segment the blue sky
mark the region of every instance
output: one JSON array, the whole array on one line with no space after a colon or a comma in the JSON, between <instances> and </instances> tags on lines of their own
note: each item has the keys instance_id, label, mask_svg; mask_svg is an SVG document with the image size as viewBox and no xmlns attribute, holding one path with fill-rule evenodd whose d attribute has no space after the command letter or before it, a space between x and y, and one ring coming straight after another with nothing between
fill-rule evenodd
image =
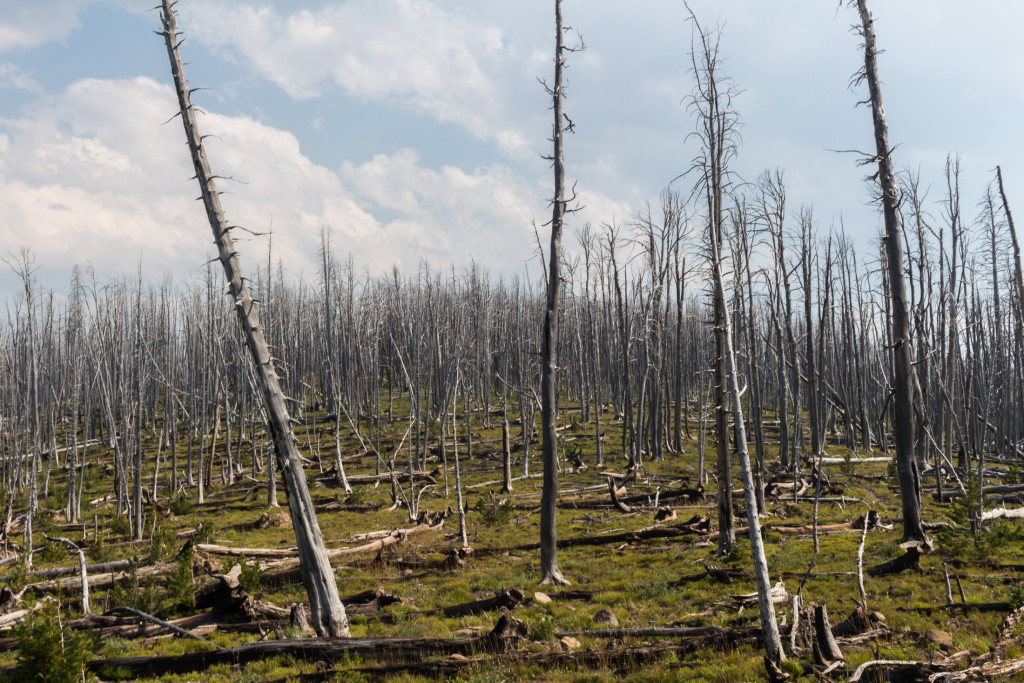
<instances>
[{"instance_id":1,"label":"blue sky","mask_svg":"<svg viewBox=\"0 0 1024 683\"><path fill-rule=\"evenodd\" d=\"M183 47L190 84L210 88L195 95L215 172L245 182L225 184L228 218L257 232L274 231L274 255L292 275L314 275L320 226L329 227L338 256L351 254L359 271L382 274L396 264L409 273L425 258L433 267L462 269L474 259L494 274L521 273L534 252L530 223L547 221L549 107L538 78L551 78L552 3L532 0L179 0L179 23L188 37ZM160 282L168 272L183 281L201 274L212 249L178 120L164 124L176 107L153 0L5 0L0 7L0 243L5 254L29 245L36 254L40 284L66 292L72 264L92 265L99 281L136 274L140 260L146 280ZM742 145L732 168L750 181L764 168L785 168L791 211L810 204L823 230L840 217L861 248L868 249L880 225L855 157L828 150L872 148L870 114L847 82L862 61L852 10L821 0L691 0L691 5L704 24L723 23L724 69L742 92L734 101L743 121ZM897 166L919 168L938 221L944 156L951 151L963 154L963 206L970 217L995 164L1002 164L1012 203L1024 181L1024 142L1015 119L1024 108L1023 57L1013 30L1024 23L1024 4L1000 0L965 7L954 0L874 0L887 110ZM565 19L582 33L588 50L570 57L567 110L578 130L566 143L567 173L577 184L586 209L573 217L567 238L586 221L626 223L687 167L696 149L685 138L693 126L682 102L691 89L688 61L690 30L681 1L564 0ZM253 238L241 246L244 269L266 261L267 239ZM0 294L17 291L14 275L0 266Z\"/></svg>"}]
</instances>

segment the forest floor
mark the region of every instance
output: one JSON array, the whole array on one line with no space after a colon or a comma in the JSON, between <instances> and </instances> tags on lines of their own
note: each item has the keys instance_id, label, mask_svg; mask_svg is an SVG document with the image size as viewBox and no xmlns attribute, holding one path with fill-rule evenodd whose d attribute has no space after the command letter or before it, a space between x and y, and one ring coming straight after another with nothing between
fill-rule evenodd
<instances>
[{"instance_id":1,"label":"forest floor","mask_svg":"<svg viewBox=\"0 0 1024 683\"><path fill-rule=\"evenodd\" d=\"M735 495L737 537L733 553L717 556L716 482L711 476L704 497L672 497L673 492L697 487L697 440L684 438L682 451L646 465L617 497L634 510L626 513L611 504L607 477L625 474L620 422L603 413L605 467L596 467L593 424L579 424L579 408L563 407L565 447L587 465L575 473L570 462L561 476L558 514L559 564L571 587L538 586L539 476L515 480L512 494L502 494L501 412L474 413L471 452L461 427L459 445L470 553L461 555L451 441L445 479L435 443L415 487L433 483L422 495L420 525L403 505L394 510L389 479L372 481L378 458L364 451L343 422L341 446L353 491L347 496L334 477L334 420L296 427L318 516L329 549L358 548L333 559L339 590L348 600L352 635L366 648L332 652L294 645L303 634L289 622L289 607L307 596L285 551L295 545L283 484L277 484L281 510L268 509L264 473L253 479L249 448L242 448L242 472L232 487L223 485L224 442L217 443L212 481L198 505L194 488L171 502L167 451L161 464L159 505L146 504L145 541L132 543L111 499L111 454L104 445L89 448L81 524L67 524L63 514L67 474L55 466L36 521L34 570L73 566L77 572L55 583L19 570L20 560L0 566L0 584L16 592L31 583L16 609L40 609L58 642L46 644L43 626L17 634L0 625L0 679L26 672L34 643L52 651L81 641L90 680L232 681L413 680L439 677L471 681L533 680L728 681L766 680L756 601L741 597L755 591L742 493ZM866 532L864 569L901 556L898 490L888 462L824 465L818 554L812 541L815 482L806 463L798 480L812 485L793 501L792 475L779 470L770 487L762 525L771 580L785 585L776 608L789 659L782 668L794 680L847 680L867 660L908 660L917 666L870 668L861 680L897 680L899 672L919 676L978 665L995 646L1003 661L1024 657L1024 631L1009 613L1024 602L1024 521L999 519L973 534L967 523L967 501L935 502L933 477L923 479L924 518L932 527L936 550L921 557L921 570L863 577L869 622L838 640L845 658L826 673L828 656L816 663L805 616L796 637L799 653L789 653L794 594L801 593L804 607L826 604L834 627L858 609L857 556L863 533L855 521L871 508L882 523ZM128 558L131 566L90 574L92 615L127 606L178 624L208 641L185 638L126 614L82 619L77 556L42 536L67 537L84 548L90 564ZM381 450L390 455L408 425L395 401L396 422L382 425ZM522 474L518 416L511 414L513 477ZM664 637L645 632L592 633L614 625L620 629L689 628ZM243 656L226 649L277 640L283 645ZM214 578L237 563L243 568L237 584ZM501 620L514 626L499 642L486 636ZM831 457L880 456L828 445ZM237 557L216 546L278 551ZM217 652L208 659L130 659ZM778 444L769 431L766 461L778 463ZM396 470L407 471L408 440L395 459ZM148 446L147 489L151 489L155 439ZM530 474L540 474L539 445L531 449ZM713 441L708 438L708 471L713 473ZM184 446L179 438L179 468L184 469ZM945 490L957 487L952 476L942 482ZM17 527L10 534L11 544L21 542ZM75 639L76 629L97 637Z\"/></svg>"}]
</instances>

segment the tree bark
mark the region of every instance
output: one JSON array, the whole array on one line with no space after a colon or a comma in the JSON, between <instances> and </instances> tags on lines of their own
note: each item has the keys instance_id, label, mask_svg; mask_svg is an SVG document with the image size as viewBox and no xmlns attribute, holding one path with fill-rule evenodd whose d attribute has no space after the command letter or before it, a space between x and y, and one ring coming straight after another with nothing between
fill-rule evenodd
<instances>
[{"instance_id":1,"label":"tree bark","mask_svg":"<svg viewBox=\"0 0 1024 683\"><path fill-rule=\"evenodd\" d=\"M239 322L243 329L264 400L268 426L284 475L292 521L296 534L304 583L310 602L314 628L320 636L349 636L348 621L340 599L302 467L302 462L292 430L285 400L248 286L242 274L237 252L230 234L199 132L179 51L178 31L171 0L163 0L161 16L164 36L179 102L180 112L202 196Z\"/></svg>"},{"instance_id":2,"label":"tree bark","mask_svg":"<svg viewBox=\"0 0 1024 683\"><path fill-rule=\"evenodd\" d=\"M561 276L560 267L561 237L566 201L564 195L563 114L562 109L562 70L564 62L563 27L560 0L555 0L556 29L555 78L551 91L554 112L553 139L554 196L552 202L552 213L546 305L542 345L541 400L542 425L543 478L540 520L540 559L542 584L569 585L568 581L562 575L557 563L556 520L556 505L558 481L556 405L557 395L556 372Z\"/></svg>"},{"instance_id":3,"label":"tree bark","mask_svg":"<svg viewBox=\"0 0 1024 683\"><path fill-rule=\"evenodd\" d=\"M921 514L919 470L914 454L911 345L898 212L899 197L891 157L886 120L877 65L876 43L872 18L866 0L856 0L862 25L861 33L864 40L865 66L863 77L867 81L872 108L879 179L885 228L885 246L891 305L894 426L897 470L900 488L904 529L904 540L916 542L926 549L932 546L924 530Z\"/></svg>"}]
</instances>

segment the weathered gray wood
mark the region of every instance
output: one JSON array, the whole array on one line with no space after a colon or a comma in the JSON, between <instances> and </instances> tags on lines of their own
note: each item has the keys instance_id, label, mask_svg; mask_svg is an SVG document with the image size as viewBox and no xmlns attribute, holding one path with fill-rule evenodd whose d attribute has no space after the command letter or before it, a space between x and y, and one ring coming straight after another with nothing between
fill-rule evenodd
<instances>
[{"instance_id":1,"label":"weathered gray wood","mask_svg":"<svg viewBox=\"0 0 1024 683\"><path fill-rule=\"evenodd\" d=\"M555 0L556 37L554 82L550 90L553 101L554 119L552 133L553 148L554 194L552 201L551 235L548 255L547 290L541 351L541 398L543 477L540 517L540 557L541 585L569 585L569 581L563 576L557 563L556 501L558 493L557 430L557 349L559 322L561 278L561 240L564 216L566 209L563 142L565 126L562 107L563 95L562 71L565 61L564 33L560 0Z\"/></svg>"},{"instance_id":2,"label":"weathered gray wood","mask_svg":"<svg viewBox=\"0 0 1024 683\"><path fill-rule=\"evenodd\" d=\"M90 615L89 592L89 588L87 566L84 553L80 547L69 539L62 537L50 537L45 537L50 540L66 544L73 551L77 554L79 561L79 567L81 582L81 607L84 615Z\"/></svg>"},{"instance_id":3,"label":"weathered gray wood","mask_svg":"<svg viewBox=\"0 0 1024 683\"><path fill-rule=\"evenodd\" d=\"M861 75L867 83L872 110L879 182L885 229L885 248L891 310L894 424L894 438L896 449L896 464L900 487L905 540L917 543L922 548L931 549L931 542L924 530L921 514L919 469L914 452L914 422L911 377L912 370L909 320L898 210L899 196L891 155L886 118L877 63L877 50L873 21L866 0L856 0L861 22L860 32L864 42L865 68Z\"/></svg>"},{"instance_id":4,"label":"weathered gray wood","mask_svg":"<svg viewBox=\"0 0 1024 683\"><path fill-rule=\"evenodd\" d=\"M88 666L92 671L101 671L108 667L122 669L137 677L153 676L202 670L219 663L243 665L250 662L280 655L288 655L308 661L333 661L353 655L366 659L415 660L429 656L458 654L465 655L481 652L501 653L510 650L527 633L523 623L507 615L501 616L491 632L481 637L444 639L408 638L285 639L263 641L235 648L179 655L91 660Z\"/></svg>"},{"instance_id":5,"label":"weathered gray wood","mask_svg":"<svg viewBox=\"0 0 1024 683\"><path fill-rule=\"evenodd\" d=\"M772 590L760 527L757 498L746 436L744 414L736 359L733 346L730 312L726 299L722 260L721 232L723 179L726 148L732 143L728 136L737 116L731 107L729 91L719 92L723 82L717 71L719 64L717 37L702 28L691 10L691 18L698 43L693 50L693 72L698 81L697 95L698 129L706 149L702 168L703 178L697 185L707 193L710 217L707 233L710 246L715 301L716 343L719 355L716 373L721 383L719 390L719 458L722 465L722 444L728 447L725 413L731 402L737 451L739 455L759 606L763 640L767 659L777 666L786 659L775 616ZM729 483L728 454L726 450L725 469L720 471L719 509L725 496L731 502L731 487ZM728 489L727 495L723 496L721 487L723 478ZM723 543L731 547L727 540L720 540L719 552L723 552ZM728 515L731 525L731 508Z\"/></svg>"},{"instance_id":6,"label":"weathered gray wood","mask_svg":"<svg viewBox=\"0 0 1024 683\"><path fill-rule=\"evenodd\" d=\"M717 625L710 626L679 628L620 628L562 632L557 630L554 634L555 637L573 636L582 636L600 638L652 637L687 638L711 636L725 637L728 633L726 629Z\"/></svg>"},{"instance_id":7,"label":"weathered gray wood","mask_svg":"<svg viewBox=\"0 0 1024 683\"><path fill-rule=\"evenodd\" d=\"M311 604L313 627L320 636L349 636L349 628L304 475L302 461L291 427L289 413L253 299L242 273L239 259L220 202L219 195L202 143L179 50L180 42L171 0L162 0L162 20L164 37L179 103L179 110L204 204L228 284L231 298L246 340L263 399L268 427L284 477L290 511L297 541L304 584Z\"/></svg>"}]
</instances>

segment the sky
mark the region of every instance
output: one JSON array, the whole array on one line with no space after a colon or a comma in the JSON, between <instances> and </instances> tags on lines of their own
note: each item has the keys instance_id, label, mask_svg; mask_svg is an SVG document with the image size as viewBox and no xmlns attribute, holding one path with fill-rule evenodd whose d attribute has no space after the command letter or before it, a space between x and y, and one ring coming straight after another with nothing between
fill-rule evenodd
<instances>
[{"instance_id":1,"label":"sky","mask_svg":"<svg viewBox=\"0 0 1024 683\"><path fill-rule=\"evenodd\" d=\"M251 271L270 256L292 276L315 281L321 230L327 230L336 256L351 259L359 273L415 272L420 264L460 272L474 262L496 275L538 274L533 223L546 243L552 180L549 163L550 101L539 81L553 79L553 2L533 0L182 0L177 4L187 76L203 113L199 120L214 173L233 179L222 182L227 218L259 235L238 232L243 270ZM176 111L176 102L154 0L4 0L0 5L0 255L9 260L23 245L33 249L38 284L59 293L68 291L72 265L92 266L99 283L141 272L147 282L200 279L214 250ZM881 223L856 155L834 151L874 149L865 89L848 87L851 75L864 63L853 10L828 0L689 0L702 24L721 27L722 69L736 88L742 140L732 167L738 180L753 181L763 169L784 169L791 213L811 205L821 230L841 222L860 249L870 249ZM957 0L873 0L884 94L896 165L920 171L931 214L940 219L945 156L962 153L962 204L970 218L996 165L1001 163L1011 206L1024 191L1024 133L1015 120L1024 109L1024 56L1015 32L1024 22L1024 2L1004 0L965 4ZM695 125L684 103L692 88L688 12L680 0L563 0L564 20L580 33L587 49L568 56L566 111L576 126L565 145L567 179L575 184L582 209L566 223L566 246L585 223L627 225L689 166L697 150L689 135ZM11 269L0 264L0 296L17 292L21 285ZM686 192L690 181L683 178L672 186Z\"/></svg>"}]
</instances>

